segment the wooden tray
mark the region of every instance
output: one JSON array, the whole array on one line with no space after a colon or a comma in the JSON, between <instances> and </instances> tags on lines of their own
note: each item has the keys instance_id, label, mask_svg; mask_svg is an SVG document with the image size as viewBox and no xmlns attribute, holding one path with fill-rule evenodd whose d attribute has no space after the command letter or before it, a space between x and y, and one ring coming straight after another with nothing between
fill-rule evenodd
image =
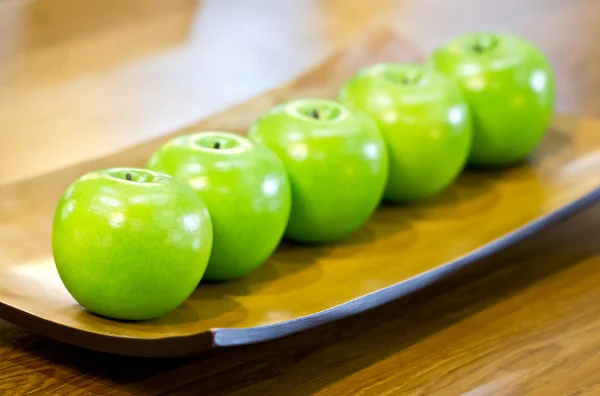
<instances>
[{"instance_id":1,"label":"wooden tray","mask_svg":"<svg viewBox=\"0 0 600 396\"><path fill-rule=\"evenodd\" d=\"M229 283L201 285L189 300L174 312L156 320L138 323L113 321L92 315L77 305L64 288L55 269L51 252L51 223L56 203L67 186L80 175L93 169L114 166L141 166L156 148L174 135L192 130L211 129L231 130L243 133L259 114L280 101L298 97L333 97L343 81L362 67L378 61L391 60L411 61L420 59L420 55L412 46L389 31L374 31L288 84L176 133L138 146L117 154L0 188L0 316L24 327L59 340L89 348L126 355L169 357L193 354L209 348L244 344L274 339L368 309L423 287L457 269L506 246L599 197L600 173L600 123L564 116L556 116L548 136L527 165L500 172L467 173L451 188L436 199L421 205L381 207L368 224L343 244L309 248L284 244L262 269L246 279Z\"/></svg>"}]
</instances>

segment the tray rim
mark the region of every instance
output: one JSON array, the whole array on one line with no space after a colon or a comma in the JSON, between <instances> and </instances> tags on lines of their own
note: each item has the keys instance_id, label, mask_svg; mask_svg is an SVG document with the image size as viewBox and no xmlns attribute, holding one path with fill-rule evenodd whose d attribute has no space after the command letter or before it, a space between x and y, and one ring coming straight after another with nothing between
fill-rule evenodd
<instances>
[{"instance_id":1,"label":"tray rim","mask_svg":"<svg viewBox=\"0 0 600 396\"><path fill-rule=\"evenodd\" d=\"M447 275L476 262L519 242L524 239L569 216L592 205L600 200L600 186L592 191L545 215L537 218L451 261L445 263L407 279L348 301L323 311L286 321L262 326L239 328L220 328L210 329L213 334L215 347L226 347L258 343L280 338L329 323L339 319L372 309L426 287L442 279ZM339 311L354 305L359 306L340 316ZM247 339L239 342L239 337L247 334L251 333ZM308 325L301 322L311 322Z\"/></svg>"}]
</instances>

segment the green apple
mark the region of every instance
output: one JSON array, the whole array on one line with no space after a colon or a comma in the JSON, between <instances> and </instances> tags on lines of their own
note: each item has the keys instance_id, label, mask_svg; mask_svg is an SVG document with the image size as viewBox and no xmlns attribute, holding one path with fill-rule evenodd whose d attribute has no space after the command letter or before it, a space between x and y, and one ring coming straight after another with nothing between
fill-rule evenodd
<instances>
[{"instance_id":1,"label":"green apple","mask_svg":"<svg viewBox=\"0 0 600 396\"><path fill-rule=\"evenodd\" d=\"M204 274L210 254L213 238L210 215L205 205L190 187L170 176L135 168L113 168L90 172L77 180L66 190L59 202L54 217L52 233L52 250L58 272L66 288L78 303L94 313L115 319L140 320L155 318L175 309L193 292Z\"/></svg>"},{"instance_id":2,"label":"green apple","mask_svg":"<svg viewBox=\"0 0 600 396\"><path fill-rule=\"evenodd\" d=\"M212 253L204 279L215 280L225 280L243 277L258 269L275 250L283 236L290 214L290 188L284 166L277 156L267 149L238 134L215 131L206 131L176 137L157 150L148 161L147 168L166 173L188 183L206 203L213 222L214 242Z\"/></svg>"},{"instance_id":3,"label":"green apple","mask_svg":"<svg viewBox=\"0 0 600 396\"><path fill-rule=\"evenodd\" d=\"M343 239L361 227L376 209L381 199L387 178L388 164L384 142L374 122L363 113L347 107L337 102L323 99L300 99L279 104L261 116L249 131L249 138L271 149L283 161L291 184L292 196L292 210L286 233L288 239L305 243L327 243Z\"/></svg>"},{"instance_id":4,"label":"green apple","mask_svg":"<svg viewBox=\"0 0 600 396\"><path fill-rule=\"evenodd\" d=\"M474 127L474 140L469 162L475 165L486 166L504 166L523 161L540 142L548 128L555 101L555 83L550 64L541 50L531 43L519 37L505 34L483 33L474 33L454 38L434 51L430 59L430 65L458 81L473 113Z\"/></svg>"},{"instance_id":5,"label":"green apple","mask_svg":"<svg viewBox=\"0 0 600 396\"><path fill-rule=\"evenodd\" d=\"M389 157L389 176L384 199L393 202L409 202L423 200L434 196L451 184L458 176L466 164L472 141L472 125L468 108L457 83L444 75L421 65L405 63L380 63L365 68L351 78L340 90L339 101L365 111L376 120L387 145Z\"/></svg>"}]
</instances>

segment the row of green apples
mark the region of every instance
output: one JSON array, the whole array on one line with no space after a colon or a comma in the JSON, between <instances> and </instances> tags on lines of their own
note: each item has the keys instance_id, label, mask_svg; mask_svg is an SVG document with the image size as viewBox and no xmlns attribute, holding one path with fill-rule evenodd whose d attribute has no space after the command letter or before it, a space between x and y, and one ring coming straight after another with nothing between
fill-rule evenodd
<instances>
[{"instance_id":1,"label":"row of green apples","mask_svg":"<svg viewBox=\"0 0 600 396\"><path fill-rule=\"evenodd\" d=\"M337 100L303 99L281 103L261 116L245 136L223 131L206 131L178 136L159 148L148 161L146 169L132 168L101 169L83 176L70 186L58 204L53 225L53 254L61 279L75 300L91 311L110 318L140 320L160 316L178 307L193 291L202 279L224 281L246 276L264 264L284 237L300 243L333 243L347 237L364 225L383 200L399 203L419 202L434 196L451 184L468 164L499 167L524 160L543 137L554 107L554 79L548 62L541 50L522 38L504 34L471 34L454 38L436 50L424 64L384 63L369 66L352 77L341 89Z\"/></svg>"}]
</instances>

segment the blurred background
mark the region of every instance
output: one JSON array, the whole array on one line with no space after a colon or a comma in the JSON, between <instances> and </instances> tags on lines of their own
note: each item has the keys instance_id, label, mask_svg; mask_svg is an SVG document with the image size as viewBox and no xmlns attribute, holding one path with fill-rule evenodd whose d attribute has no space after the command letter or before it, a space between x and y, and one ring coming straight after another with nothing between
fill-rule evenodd
<instances>
[{"instance_id":1,"label":"blurred background","mask_svg":"<svg viewBox=\"0 0 600 396\"><path fill-rule=\"evenodd\" d=\"M388 24L427 53L454 35L476 30L501 30L522 35L538 44L549 55L557 74L559 112L600 116L600 101L596 93L600 87L600 73L595 60L600 59L599 34L600 0L509 0L484 1L468 0L211 0L0 0L0 184L40 174L91 158L97 157L188 125L201 118L280 84L320 61L335 49L374 26Z\"/></svg>"}]
</instances>

